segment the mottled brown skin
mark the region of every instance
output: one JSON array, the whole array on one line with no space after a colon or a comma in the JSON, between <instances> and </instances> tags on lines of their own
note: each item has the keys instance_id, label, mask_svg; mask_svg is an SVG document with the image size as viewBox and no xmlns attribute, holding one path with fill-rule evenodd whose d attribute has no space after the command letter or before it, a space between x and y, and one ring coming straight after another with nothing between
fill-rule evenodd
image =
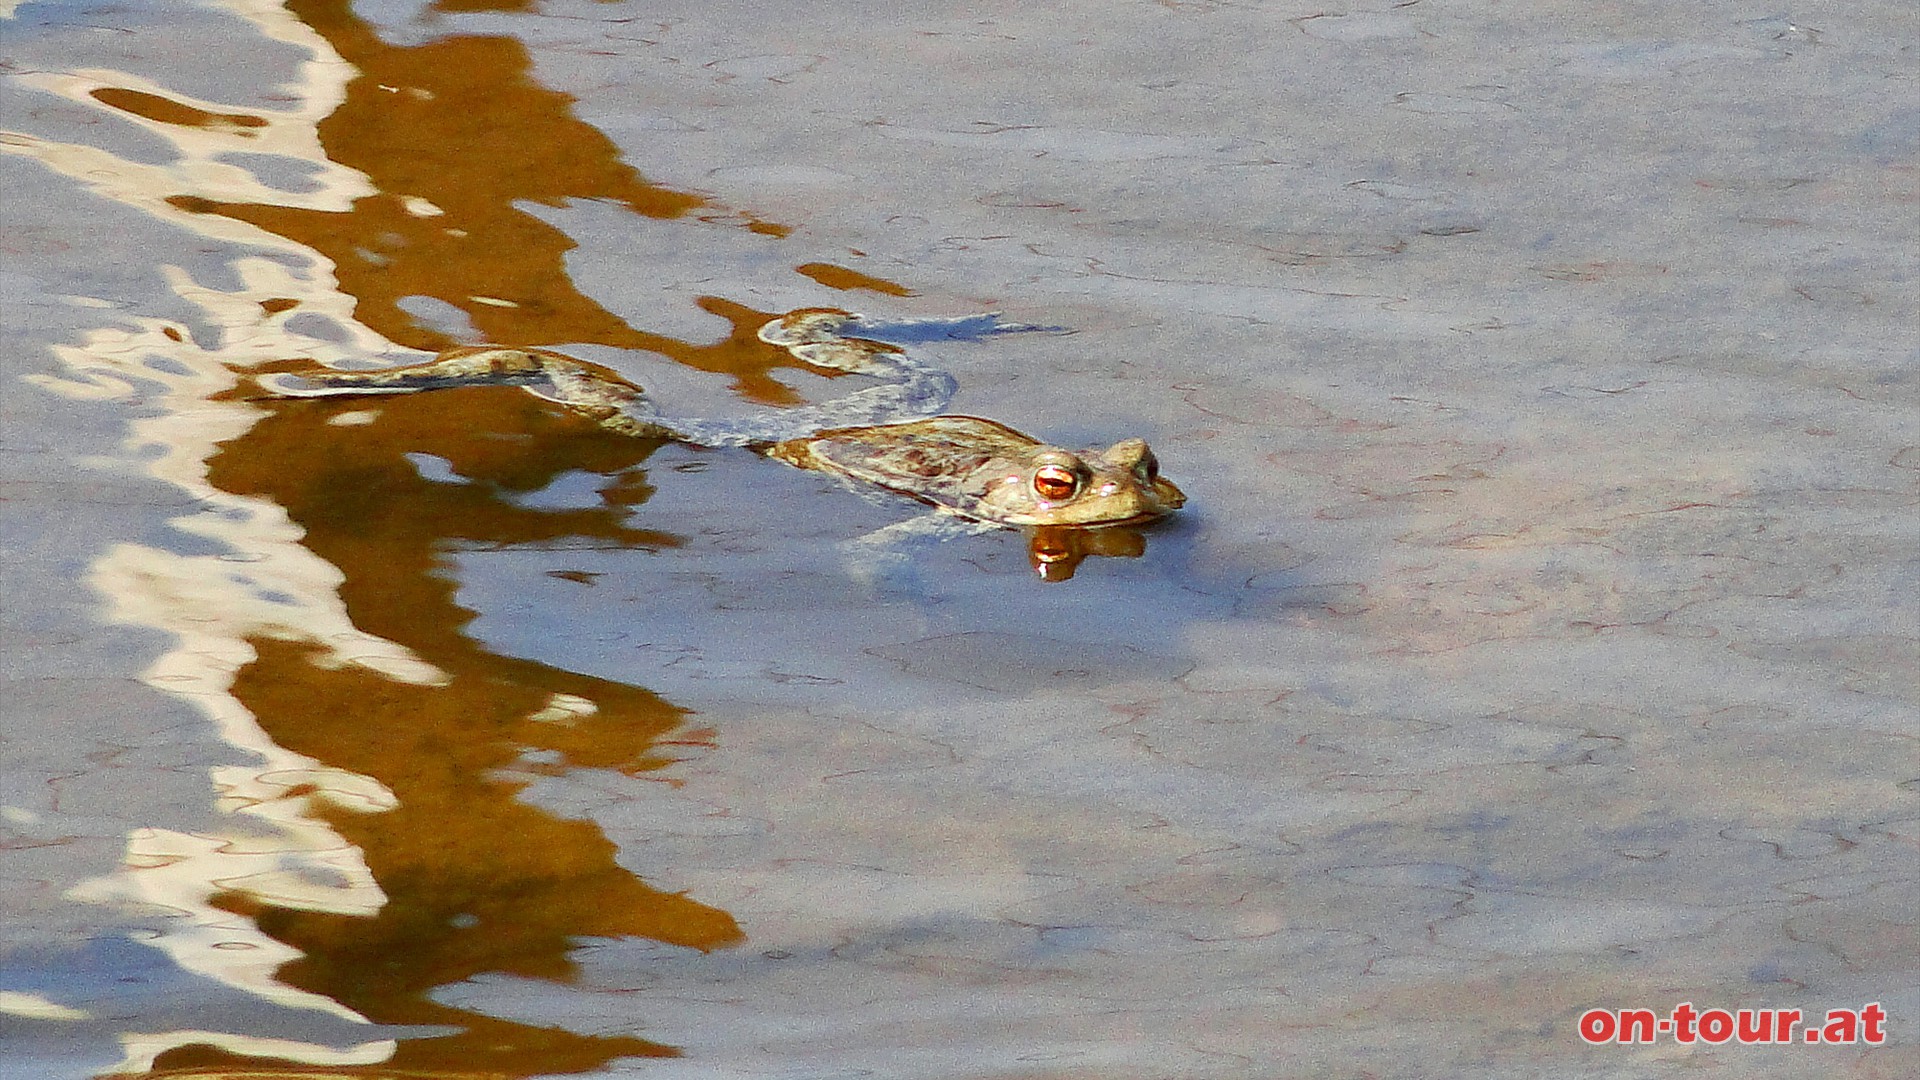
<instances>
[{"instance_id":1,"label":"mottled brown skin","mask_svg":"<svg viewBox=\"0 0 1920 1080\"><path fill-rule=\"evenodd\" d=\"M453 349L424 364L371 371L319 371L298 373L299 386L263 377L262 388L283 396L400 393L464 385L516 385L626 434L672 438L707 446L748 446L788 463L904 494L962 518L1009 527L1089 527L1145 522L1178 509L1186 499L1178 487L1158 475L1157 461L1144 441L1132 437L1105 449L1076 453L1046 444L994 421L964 416L831 426L943 404L953 382L945 373L917 363L896 347L851 336L861 317L834 310L806 309L768 323L759 336L812 364L874 376L903 391L897 399L865 390L819 406L775 412L786 421L777 427L659 416L640 388L605 368L544 350L491 347Z\"/></svg>"},{"instance_id":2,"label":"mottled brown skin","mask_svg":"<svg viewBox=\"0 0 1920 1080\"><path fill-rule=\"evenodd\" d=\"M945 416L907 423L835 429L773 445L766 453L798 467L831 473L908 495L963 517L1010 526L1091 526L1136 523L1154 519L1182 506L1186 498L1176 485L1158 475L1157 464L1145 441L1129 438L1107 449L1075 453L1043 443L997 422L968 416Z\"/></svg>"}]
</instances>

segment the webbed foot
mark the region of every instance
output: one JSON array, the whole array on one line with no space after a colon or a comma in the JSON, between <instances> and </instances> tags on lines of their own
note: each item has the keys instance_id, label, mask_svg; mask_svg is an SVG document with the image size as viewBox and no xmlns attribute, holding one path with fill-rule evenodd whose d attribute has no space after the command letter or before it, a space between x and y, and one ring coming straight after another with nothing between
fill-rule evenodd
<instances>
[{"instance_id":1,"label":"webbed foot","mask_svg":"<svg viewBox=\"0 0 1920 1080\"><path fill-rule=\"evenodd\" d=\"M898 522L842 542L838 545L849 575L870 587L883 590L914 591L918 583L918 561L911 557L908 549L918 543L944 541L991 531L997 526L938 512L932 512Z\"/></svg>"},{"instance_id":2,"label":"webbed foot","mask_svg":"<svg viewBox=\"0 0 1920 1080\"><path fill-rule=\"evenodd\" d=\"M949 340L975 340L1003 333L1072 333L1071 328L1002 321L998 312L949 317L881 319L834 309L799 309L764 325L757 334L762 341L785 348L860 339L903 345Z\"/></svg>"}]
</instances>

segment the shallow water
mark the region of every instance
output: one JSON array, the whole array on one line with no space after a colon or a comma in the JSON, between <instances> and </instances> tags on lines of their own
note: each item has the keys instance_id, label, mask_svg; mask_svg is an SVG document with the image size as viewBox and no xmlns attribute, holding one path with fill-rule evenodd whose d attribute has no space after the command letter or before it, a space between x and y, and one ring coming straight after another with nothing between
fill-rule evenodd
<instances>
[{"instance_id":1,"label":"shallow water","mask_svg":"<svg viewBox=\"0 0 1920 1080\"><path fill-rule=\"evenodd\" d=\"M1684 14L1659 5L1089 3L1017 8L822 4L775 22L749 7L228 0L204 5L0 4L1 329L13 388L0 405L0 543L10 555L0 767L0 1078L183 1075L1195 1077L1901 1075L1920 1005L1910 888L1920 869L1916 584L1915 200L1920 192L1912 13L1891 2L1798 16L1743 4ZM772 314L825 304L899 317L991 311L1076 331L932 346L962 385L956 406L1074 446L1145 436L1192 501L1175 519L1043 583L1023 535L873 541L917 511L754 456L622 438L512 389L321 402L256 400L245 377L298 360L363 366L471 340L549 346L620 369L677 412L707 415L837 393L752 334ZM1707 1008L1885 1009L1886 1046L1586 1045L1584 1013Z\"/></svg>"}]
</instances>

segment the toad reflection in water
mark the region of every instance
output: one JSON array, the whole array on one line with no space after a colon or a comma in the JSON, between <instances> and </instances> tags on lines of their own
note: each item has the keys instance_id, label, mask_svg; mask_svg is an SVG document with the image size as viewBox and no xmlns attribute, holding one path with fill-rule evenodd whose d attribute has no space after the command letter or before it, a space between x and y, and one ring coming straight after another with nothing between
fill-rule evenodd
<instances>
[{"instance_id":1,"label":"toad reflection in water","mask_svg":"<svg viewBox=\"0 0 1920 1080\"><path fill-rule=\"evenodd\" d=\"M1160 475L1152 450L1138 437L1079 454L1054 447L996 422L975 417L938 415L955 393L952 376L920 361L904 345L933 338L962 338L1036 329L986 316L884 323L836 310L804 309L765 324L758 337L815 367L876 377L878 383L822 404L725 419L664 417L637 386L607 369L542 349L456 348L427 363L373 371L304 370L294 379L267 377L260 384L272 394L288 397L400 393L460 386L516 386L578 412L623 435L670 438L705 447L749 447L790 464L906 495L934 506L933 515L880 531L919 533L1004 527L1037 529L1030 549L1036 570L1049 580L1066 577L1084 554L1136 554L1137 533L1118 544L1076 540L1078 531L1136 524L1157 519L1185 504L1181 490Z\"/></svg>"},{"instance_id":2,"label":"toad reflection in water","mask_svg":"<svg viewBox=\"0 0 1920 1080\"><path fill-rule=\"evenodd\" d=\"M622 1057L673 1056L675 1048L633 1034L576 1032L502 1018L435 1000L435 991L470 980L506 976L567 984L581 938L639 937L699 950L730 949L744 939L731 915L689 896L654 888L622 864L616 843L594 821L557 815L517 796L538 777L596 770L664 783L660 769L705 746L711 734L688 726L685 711L646 690L492 652L464 631L472 613L457 606L454 581L434 572L450 540L482 545L581 544L637 550L673 547L677 536L625 525L626 511L651 495L642 467L659 443L619 437L534 401L481 393L450 393L343 426L350 403L279 409L218 452L208 476L218 489L271 499L303 530L303 544L343 571L340 594L357 626L404 645L447 676L437 686L397 683L355 666L326 663L309 644L262 638L250 642L258 657L237 674L232 691L280 745L376 779L394 795L394 807L371 815L316 799L315 810L361 852L387 898L374 916L294 909L237 889L217 901L303 954L279 970L279 979L386 1025L421 1025L381 1067L396 1075L524 1076L590 1072ZM576 469L608 478L602 507L559 509L522 506L519 496ZM159 1058L160 1075L219 1069L318 1075L204 1046L184 1046ZM469 483L440 484L423 478L404 455L417 451L444 458ZM475 423L500 437L472 439Z\"/></svg>"}]
</instances>

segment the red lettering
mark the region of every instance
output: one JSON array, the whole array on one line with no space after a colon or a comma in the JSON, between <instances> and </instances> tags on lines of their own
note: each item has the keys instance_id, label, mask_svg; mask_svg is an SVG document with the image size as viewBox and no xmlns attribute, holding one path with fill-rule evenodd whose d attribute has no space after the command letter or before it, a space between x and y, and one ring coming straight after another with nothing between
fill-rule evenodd
<instances>
[{"instance_id":1,"label":"red lettering","mask_svg":"<svg viewBox=\"0 0 1920 1080\"><path fill-rule=\"evenodd\" d=\"M1883 1026L1886 1016L1880 1004L1876 1002L1865 1005L1861 1011L1864 1029L1862 1035L1863 1041L1871 1045L1882 1045L1886 1038Z\"/></svg>"},{"instance_id":2,"label":"red lettering","mask_svg":"<svg viewBox=\"0 0 1920 1080\"><path fill-rule=\"evenodd\" d=\"M1591 1044L1607 1043L1615 1037L1617 1027L1614 1015L1610 1011L1603 1009L1591 1009L1581 1015L1578 1023L1579 1031L1583 1040Z\"/></svg>"},{"instance_id":3,"label":"red lettering","mask_svg":"<svg viewBox=\"0 0 1920 1080\"><path fill-rule=\"evenodd\" d=\"M1689 1001L1675 1005L1672 1015L1675 1040L1682 1044L1692 1044L1695 1040L1695 1032L1693 1026L1696 1015Z\"/></svg>"},{"instance_id":4,"label":"red lettering","mask_svg":"<svg viewBox=\"0 0 1920 1080\"><path fill-rule=\"evenodd\" d=\"M1735 1023L1732 1014L1724 1009L1709 1009L1699 1015L1699 1036L1705 1042L1716 1045L1724 1043L1732 1038L1735 1030Z\"/></svg>"},{"instance_id":5,"label":"red lettering","mask_svg":"<svg viewBox=\"0 0 1920 1080\"><path fill-rule=\"evenodd\" d=\"M1717 1047L1737 1040L1740 1045L1882 1045L1887 1041L1888 1014L1880 1002L1869 1002L1857 1008L1837 1008L1809 1014L1798 1008L1720 1008L1696 1009L1691 1002L1680 1002L1664 1016L1645 1008L1610 1009L1593 1008L1580 1013L1576 1029L1587 1044L1654 1044L1668 1033L1681 1046L1698 1042Z\"/></svg>"},{"instance_id":6,"label":"red lettering","mask_svg":"<svg viewBox=\"0 0 1920 1080\"><path fill-rule=\"evenodd\" d=\"M1651 1009L1630 1009L1619 1012L1619 1028L1618 1041L1622 1043L1655 1043L1656 1025L1656 1017Z\"/></svg>"}]
</instances>

